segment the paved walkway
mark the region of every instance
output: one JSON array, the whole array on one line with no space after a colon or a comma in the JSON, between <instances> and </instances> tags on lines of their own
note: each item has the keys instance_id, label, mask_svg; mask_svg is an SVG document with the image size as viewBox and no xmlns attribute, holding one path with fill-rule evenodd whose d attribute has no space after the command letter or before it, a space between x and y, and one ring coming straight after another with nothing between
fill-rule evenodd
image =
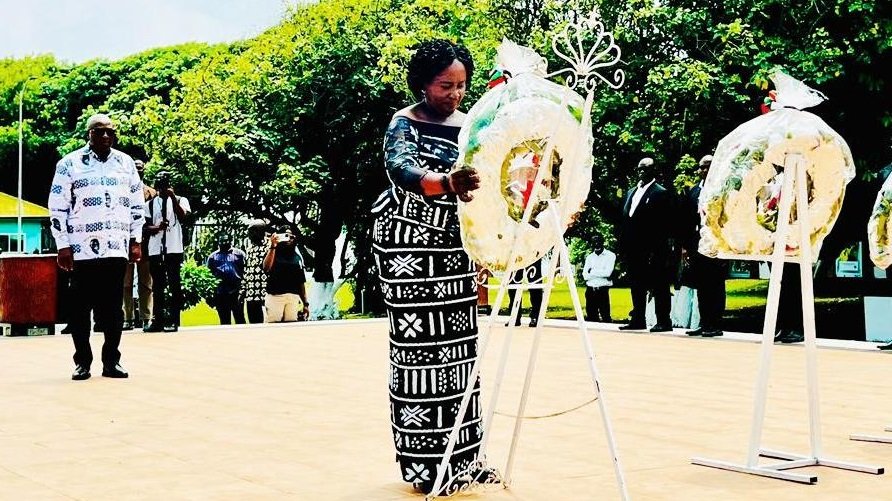
<instances>
[{"instance_id":1,"label":"paved walkway","mask_svg":"<svg viewBox=\"0 0 892 501\"><path fill-rule=\"evenodd\" d=\"M130 380L101 379L98 361L91 381L69 381L71 348L68 336L0 339L0 500L66 499L419 500L400 480L393 459L387 408L387 333L382 321L353 321L344 323L309 323L289 326L186 329L177 334L128 334L122 344ZM819 484L809 486L690 465L692 455L741 462L745 456L759 348L748 335L703 340L682 336L592 331L603 383L632 500L875 500L892 498L892 478L823 468L796 470L817 472ZM619 499L596 403L560 414L592 399L591 385L578 334L564 322L548 322L527 415L546 418L525 420L512 488L464 499L559 501ZM889 392L892 358L863 343L819 350L824 447L829 457L892 467L892 445L848 441L849 433L883 434L883 426L892 425L892 402ZM803 347L776 347L764 443L773 448L804 452L808 446ZM501 467L505 460L517 398L533 330L518 329L491 439L490 457ZM484 362L484 398L492 397L492 381L505 329L498 328Z\"/></svg>"}]
</instances>

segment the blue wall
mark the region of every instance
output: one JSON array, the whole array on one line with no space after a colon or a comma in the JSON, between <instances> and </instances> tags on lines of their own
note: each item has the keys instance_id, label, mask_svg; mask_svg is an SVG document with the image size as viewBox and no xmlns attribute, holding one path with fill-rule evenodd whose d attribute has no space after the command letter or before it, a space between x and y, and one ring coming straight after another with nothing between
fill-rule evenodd
<instances>
[{"instance_id":1,"label":"blue wall","mask_svg":"<svg viewBox=\"0 0 892 501\"><path fill-rule=\"evenodd\" d=\"M47 218L37 217L22 217L22 231L25 235L25 239L23 251L27 253L32 253L40 248L41 242L41 222ZM0 218L0 234L8 234L14 236L17 232L17 218ZM10 251L16 251L15 244Z\"/></svg>"}]
</instances>

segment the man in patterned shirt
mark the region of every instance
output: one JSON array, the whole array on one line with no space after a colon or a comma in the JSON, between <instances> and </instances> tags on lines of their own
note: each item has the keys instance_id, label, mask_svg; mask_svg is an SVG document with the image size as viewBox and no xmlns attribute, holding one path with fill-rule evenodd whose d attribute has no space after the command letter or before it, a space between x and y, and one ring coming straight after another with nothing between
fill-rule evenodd
<instances>
[{"instance_id":1,"label":"man in patterned shirt","mask_svg":"<svg viewBox=\"0 0 892 501\"><path fill-rule=\"evenodd\" d=\"M72 380L88 380L93 356L89 341L90 331L90 312L93 311L99 324L103 326L105 339L102 351L103 377L124 378L129 376L120 364L119 346L121 337L123 285L125 269L128 262L138 262L141 256L142 227L144 223L142 185L131 156L112 148L116 138L115 125L107 115L97 114L89 118L87 125L89 141L86 146L65 156L57 165L48 200L53 235L58 249L58 266L72 273L72 300L70 322L75 349L74 360L76 366Z\"/></svg>"},{"instance_id":2,"label":"man in patterned shirt","mask_svg":"<svg viewBox=\"0 0 892 501\"><path fill-rule=\"evenodd\" d=\"M266 296L266 284L267 276L263 269L263 262L269 247L266 240L267 222L260 220L255 220L248 226L248 235L250 243L247 249L247 259L244 278L242 284L244 300L247 307L248 323L265 323L264 305Z\"/></svg>"}]
</instances>

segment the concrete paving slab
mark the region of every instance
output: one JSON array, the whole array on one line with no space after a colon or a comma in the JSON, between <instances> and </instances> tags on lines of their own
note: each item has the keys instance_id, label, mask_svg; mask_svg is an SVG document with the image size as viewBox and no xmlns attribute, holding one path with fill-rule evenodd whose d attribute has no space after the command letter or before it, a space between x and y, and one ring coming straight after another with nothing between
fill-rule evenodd
<instances>
[{"instance_id":1,"label":"concrete paving slab","mask_svg":"<svg viewBox=\"0 0 892 501\"><path fill-rule=\"evenodd\" d=\"M185 329L175 334L126 334L121 345L130 380L103 379L98 361L88 382L69 381L71 346L69 337L0 338L0 499L188 499L409 500L421 498L399 480L389 429L387 393L387 326L377 320ZM730 334L723 339L689 338L679 331L668 335L618 333L612 325L593 326L592 337L631 499L678 500L828 500L889 499L890 478L823 468L801 469L819 474L819 484L809 486L690 465L691 456L743 462L748 439L759 350L757 335ZM463 499L544 500L619 499L579 335L570 322L547 322L519 445L512 488L468 496ZM883 426L892 425L892 405L887 388L892 360L869 343L823 343L819 352L824 448L828 456L860 463L892 465L892 445L848 441L849 433L883 434ZM808 427L803 351L800 346L776 346L763 445L798 452L808 451ZM496 466L504 466L533 330L517 328L490 440L490 458ZM489 402L505 328L497 327L483 364L483 396ZM98 353L102 335L94 336L94 351Z\"/></svg>"}]
</instances>

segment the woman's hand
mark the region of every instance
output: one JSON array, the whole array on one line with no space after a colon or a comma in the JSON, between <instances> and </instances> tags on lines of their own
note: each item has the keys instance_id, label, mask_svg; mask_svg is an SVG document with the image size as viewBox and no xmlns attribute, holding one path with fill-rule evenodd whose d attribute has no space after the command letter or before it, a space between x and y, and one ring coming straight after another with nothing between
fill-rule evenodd
<instances>
[{"instance_id":1,"label":"woman's hand","mask_svg":"<svg viewBox=\"0 0 892 501\"><path fill-rule=\"evenodd\" d=\"M270 235L269 239L270 243L270 247L271 249L275 249L279 241L278 239L278 235L274 233L274 234Z\"/></svg>"},{"instance_id":2,"label":"woman's hand","mask_svg":"<svg viewBox=\"0 0 892 501\"><path fill-rule=\"evenodd\" d=\"M459 199L464 202L468 202L474 198L469 192L480 188L480 179L476 170L472 168L460 168L452 171L448 176L448 180L450 191L456 193Z\"/></svg>"}]
</instances>

